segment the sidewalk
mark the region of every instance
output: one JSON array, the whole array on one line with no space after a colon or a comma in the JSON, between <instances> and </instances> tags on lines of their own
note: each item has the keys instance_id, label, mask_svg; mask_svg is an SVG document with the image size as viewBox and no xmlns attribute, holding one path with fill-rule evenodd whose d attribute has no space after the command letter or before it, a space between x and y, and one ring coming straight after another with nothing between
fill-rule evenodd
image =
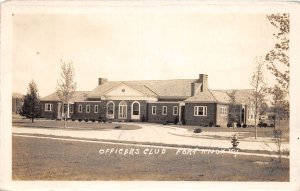
<instances>
[{"instance_id":1,"label":"sidewalk","mask_svg":"<svg viewBox=\"0 0 300 191\"><path fill-rule=\"evenodd\" d=\"M224 139L212 138L212 132L204 132L198 135L188 132L187 129L157 124L143 124L137 123L136 125L142 126L142 129L132 130L124 130L120 129L106 130L78 130L74 129L40 128L31 128L13 127L12 131L13 133L32 134L37 134L59 136L67 136L77 138L100 139L104 140L123 141L129 141L143 143L155 143L172 144L190 146L202 147L225 148L231 148L232 146L230 137L232 137L236 132L224 132L226 136ZM276 144L269 139L261 139L257 141L249 141L239 140L240 142L238 148L245 150L276 151ZM288 149L290 145L286 143L282 143L282 149ZM215 132L221 134L222 132ZM228 136L228 141L226 138Z\"/></svg>"}]
</instances>

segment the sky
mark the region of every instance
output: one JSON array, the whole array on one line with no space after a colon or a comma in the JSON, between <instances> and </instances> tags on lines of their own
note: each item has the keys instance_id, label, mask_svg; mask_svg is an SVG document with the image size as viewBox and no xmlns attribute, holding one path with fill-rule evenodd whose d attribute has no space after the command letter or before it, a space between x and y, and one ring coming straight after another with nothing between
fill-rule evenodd
<instances>
[{"instance_id":1,"label":"sky","mask_svg":"<svg viewBox=\"0 0 300 191\"><path fill-rule=\"evenodd\" d=\"M77 85L77 90L93 90L97 85L99 77L106 78L111 81L180 79L197 79L200 73L207 74L210 88L215 89L242 89L251 88L250 79L255 67L253 63L255 57L264 57L268 51L273 48L276 40L273 36L275 29L269 22L264 14L216 14L168 12L149 13L140 11L139 14L116 12L96 14L15 14L13 20L13 92L26 94L29 81L34 80L38 87L40 96L43 97L54 92L60 75L60 60L73 63ZM266 81L272 82L272 76L267 74Z\"/></svg>"}]
</instances>

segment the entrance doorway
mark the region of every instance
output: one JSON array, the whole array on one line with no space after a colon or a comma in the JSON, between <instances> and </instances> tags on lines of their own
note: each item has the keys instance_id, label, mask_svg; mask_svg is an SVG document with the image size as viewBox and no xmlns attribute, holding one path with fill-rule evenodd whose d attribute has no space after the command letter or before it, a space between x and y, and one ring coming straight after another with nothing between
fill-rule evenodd
<instances>
[{"instance_id":1,"label":"entrance doorway","mask_svg":"<svg viewBox=\"0 0 300 191\"><path fill-rule=\"evenodd\" d=\"M121 101L119 104L119 119L126 119L127 117L127 103L125 101Z\"/></svg>"},{"instance_id":2,"label":"entrance doorway","mask_svg":"<svg viewBox=\"0 0 300 191\"><path fill-rule=\"evenodd\" d=\"M185 121L185 106L180 106L180 113L181 111L180 116L181 116L180 119L180 123L181 121L183 125Z\"/></svg>"}]
</instances>

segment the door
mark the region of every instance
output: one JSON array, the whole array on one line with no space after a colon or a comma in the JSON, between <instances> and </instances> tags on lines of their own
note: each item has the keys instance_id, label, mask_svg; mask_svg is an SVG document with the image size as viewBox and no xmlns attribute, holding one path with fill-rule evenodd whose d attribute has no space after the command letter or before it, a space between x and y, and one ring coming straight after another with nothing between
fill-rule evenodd
<instances>
[{"instance_id":1,"label":"door","mask_svg":"<svg viewBox=\"0 0 300 191\"><path fill-rule=\"evenodd\" d=\"M180 113L181 117L180 121L183 122L185 121L185 106L179 106L181 107L180 111L181 110L180 112L182 113Z\"/></svg>"},{"instance_id":2,"label":"door","mask_svg":"<svg viewBox=\"0 0 300 191\"><path fill-rule=\"evenodd\" d=\"M127 117L127 103L125 101L121 101L119 105L119 118L122 119L126 119Z\"/></svg>"}]
</instances>

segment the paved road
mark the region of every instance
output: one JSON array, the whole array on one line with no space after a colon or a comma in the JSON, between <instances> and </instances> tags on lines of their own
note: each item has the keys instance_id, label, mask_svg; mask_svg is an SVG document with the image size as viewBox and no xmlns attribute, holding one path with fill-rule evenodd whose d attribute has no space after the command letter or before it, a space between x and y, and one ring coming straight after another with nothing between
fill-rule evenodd
<instances>
[{"instance_id":1,"label":"paved road","mask_svg":"<svg viewBox=\"0 0 300 191\"><path fill-rule=\"evenodd\" d=\"M183 128L174 127L170 126L165 126L157 124L141 124L137 123L143 128L135 130L123 130L119 129L105 130L85 130L63 129L37 128L29 128L13 127L13 133L36 134L50 135L59 136L68 136L78 138L102 139L106 140L125 141L147 142L150 143L161 143L168 144L185 145L205 147L231 148L231 139L213 139L209 136L205 136L202 132L201 135L196 137ZM239 148L249 150L259 150L276 151L276 145L269 140L265 139L261 139L260 141L240 141ZM235 132L224 132L228 137L232 137ZM288 143L282 143L282 149L289 148ZM232 136L228 136L228 134L232 134ZM213 132L207 132L210 134Z\"/></svg>"}]
</instances>

